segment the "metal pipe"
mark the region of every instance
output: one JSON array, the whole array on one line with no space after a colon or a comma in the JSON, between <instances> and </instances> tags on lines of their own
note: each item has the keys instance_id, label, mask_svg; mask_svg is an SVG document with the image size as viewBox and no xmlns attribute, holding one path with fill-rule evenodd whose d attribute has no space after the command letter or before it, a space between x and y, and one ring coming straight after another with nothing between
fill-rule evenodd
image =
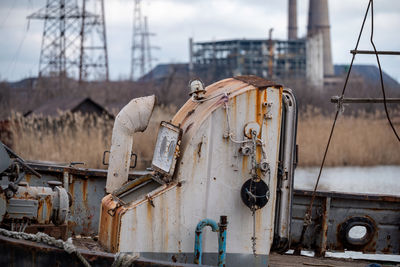
<instances>
[{"instance_id":1,"label":"metal pipe","mask_svg":"<svg viewBox=\"0 0 400 267\"><path fill-rule=\"evenodd\" d=\"M228 223L227 218L227 216L221 216L220 219L220 223L218 224L219 228L219 234L218 245L219 249L218 254L218 266L221 267L225 266L226 264L226 232Z\"/></svg>"},{"instance_id":2,"label":"metal pipe","mask_svg":"<svg viewBox=\"0 0 400 267\"><path fill-rule=\"evenodd\" d=\"M69 189L69 173L66 171L64 171L63 174L63 186L65 190L67 190L68 193Z\"/></svg>"},{"instance_id":3,"label":"metal pipe","mask_svg":"<svg viewBox=\"0 0 400 267\"><path fill-rule=\"evenodd\" d=\"M351 50L350 53L353 54L369 54L376 55L374 54L383 55L400 55L400 52L398 51L376 51L360 50Z\"/></svg>"},{"instance_id":4,"label":"metal pipe","mask_svg":"<svg viewBox=\"0 0 400 267\"><path fill-rule=\"evenodd\" d=\"M189 71L191 75L193 71L193 38L189 38Z\"/></svg>"},{"instance_id":5,"label":"metal pipe","mask_svg":"<svg viewBox=\"0 0 400 267\"><path fill-rule=\"evenodd\" d=\"M340 99L340 97L338 96L333 96L331 99L331 103L340 103L338 102L345 103L382 103L386 101L386 103L400 103L400 98L386 98L386 100L385 100L382 98L346 98Z\"/></svg>"},{"instance_id":6,"label":"metal pipe","mask_svg":"<svg viewBox=\"0 0 400 267\"><path fill-rule=\"evenodd\" d=\"M140 131L142 132L146 129L155 104L155 95L138 98L132 100L120 111L115 120L112 136L112 143L110 151L109 167L107 173L106 192L111 193L122 186L128 180L133 140L133 133Z\"/></svg>"},{"instance_id":7,"label":"metal pipe","mask_svg":"<svg viewBox=\"0 0 400 267\"><path fill-rule=\"evenodd\" d=\"M227 221L227 216L221 216L219 225L213 220L209 219L205 219L200 221L197 225L196 230L195 242L194 255L194 263L202 265L202 232L204 227L210 226L213 232L219 232L218 243L218 266L221 267L225 266L226 260L226 231L228 222Z\"/></svg>"}]
</instances>

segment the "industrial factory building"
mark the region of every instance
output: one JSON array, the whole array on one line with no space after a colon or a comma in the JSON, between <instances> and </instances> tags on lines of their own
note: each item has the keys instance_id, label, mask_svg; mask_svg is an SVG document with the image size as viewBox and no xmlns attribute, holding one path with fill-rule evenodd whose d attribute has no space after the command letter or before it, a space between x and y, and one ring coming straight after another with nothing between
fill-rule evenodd
<instances>
[{"instance_id":1,"label":"industrial factory building","mask_svg":"<svg viewBox=\"0 0 400 267\"><path fill-rule=\"evenodd\" d=\"M331 51L330 28L328 10L328 0L310 0L309 7L307 37L303 38L297 38L297 5L296 0L289 0L288 9L288 40L280 40L272 39L271 29L269 38L263 39L236 39L219 41L201 42L194 42L190 38L189 45L189 71L219 79L232 76L246 74L251 74L275 80L298 79L306 79L312 84L316 86L323 86L325 78L331 78L334 74Z\"/></svg>"}]
</instances>

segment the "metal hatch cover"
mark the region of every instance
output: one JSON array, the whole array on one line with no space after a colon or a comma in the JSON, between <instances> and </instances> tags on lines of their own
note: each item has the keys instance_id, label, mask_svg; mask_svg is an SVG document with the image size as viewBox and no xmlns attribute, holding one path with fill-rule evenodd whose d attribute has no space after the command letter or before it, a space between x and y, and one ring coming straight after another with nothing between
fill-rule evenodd
<instances>
[{"instance_id":1,"label":"metal hatch cover","mask_svg":"<svg viewBox=\"0 0 400 267\"><path fill-rule=\"evenodd\" d=\"M283 86L272 81L252 75L244 75L242 76L235 76L234 79L247 83L256 87L260 89L265 89L269 87L281 87Z\"/></svg>"},{"instance_id":2,"label":"metal hatch cover","mask_svg":"<svg viewBox=\"0 0 400 267\"><path fill-rule=\"evenodd\" d=\"M152 163L152 168L156 171L162 174L165 178L169 178L173 176L175 168L176 163L179 157L180 152L179 148L181 140L182 134L182 129L168 122L163 121L161 123L154 151Z\"/></svg>"}]
</instances>

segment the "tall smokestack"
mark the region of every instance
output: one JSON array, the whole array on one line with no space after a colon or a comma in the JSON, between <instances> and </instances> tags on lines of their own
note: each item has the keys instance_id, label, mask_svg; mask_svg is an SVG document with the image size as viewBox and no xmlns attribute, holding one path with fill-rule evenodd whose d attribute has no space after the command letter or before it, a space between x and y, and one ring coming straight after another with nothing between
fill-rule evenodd
<instances>
[{"instance_id":1,"label":"tall smokestack","mask_svg":"<svg viewBox=\"0 0 400 267\"><path fill-rule=\"evenodd\" d=\"M289 0L288 3L288 38L289 40L293 40L297 39L297 0Z\"/></svg>"},{"instance_id":2,"label":"tall smokestack","mask_svg":"<svg viewBox=\"0 0 400 267\"><path fill-rule=\"evenodd\" d=\"M309 3L308 29L308 38L317 34L321 34L323 39L323 58L324 76L334 75L334 72L332 60L331 46L330 29L329 17L328 8L328 0L310 0Z\"/></svg>"}]
</instances>

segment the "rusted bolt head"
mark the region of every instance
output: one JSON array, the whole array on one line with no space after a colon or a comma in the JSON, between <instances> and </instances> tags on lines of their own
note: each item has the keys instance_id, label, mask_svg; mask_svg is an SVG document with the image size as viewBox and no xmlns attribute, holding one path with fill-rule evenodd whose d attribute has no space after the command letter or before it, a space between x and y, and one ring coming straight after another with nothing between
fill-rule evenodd
<instances>
[{"instance_id":1,"label":"rusted bolt head","mask_svg":"<svg viewBox=\"0 0 400 267\"><path fill-rule=\"evenodd\" d=\"M252 150L252 148L248 145L243 145L240 149L240 153L245 156L247 156L251 154Z\"/></svg>"},{"instance_id":2,"label":"rusted bolt head","mask_svg":"<svg viewBox=\"0 0 400 267\"><path fill-rule=\"evenodd\" d=\"M269 166L268 162L264 161L262 161L259 166L261 171L264 172L270 171L269 170Z\"/></svg>"},{"instance_id":3,"label":"rusted bolt head","mask_svg":"<svg viewBox=\"0 0 400 267\"><path fill-rule=\"evenodd\" d=\"M227 217L228 216L223 215L221 216L220 217L220 223L221 225L225 225L228 224Z\"/></svg>"}]
</instances>

